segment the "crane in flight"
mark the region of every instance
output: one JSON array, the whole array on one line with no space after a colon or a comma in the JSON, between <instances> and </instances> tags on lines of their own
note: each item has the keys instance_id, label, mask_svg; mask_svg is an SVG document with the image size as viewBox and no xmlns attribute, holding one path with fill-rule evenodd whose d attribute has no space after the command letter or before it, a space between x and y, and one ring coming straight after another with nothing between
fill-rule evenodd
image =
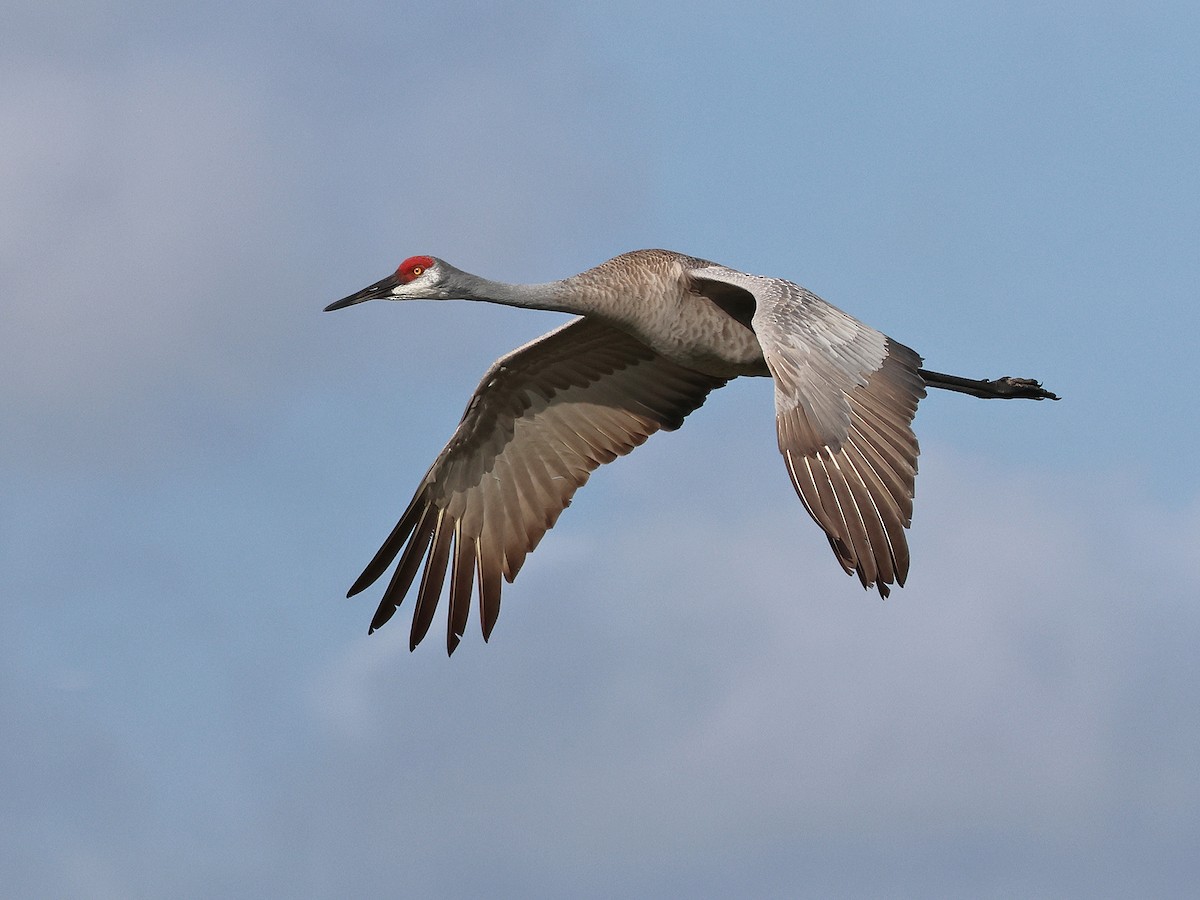
<instances>
[{"instance_id":1,"label":"crane in flight","mask_svg":"<svg viewBox=\"0 0 1200 900\"><path fill-rule=\"evenodd\" d=\"M925 370L920 355L791 282L741 271L664 249L625 253L577 275L543 284L506 284L471 275L434 256L410 256L393 274L326 307L328 312L370 300L463 299L571 313L577 318L496 360L476 389L454 434L428 471L400 520L346 595L350 598L372 584L400 557L370 626L371 633L390 620L421 571L410 635L410 650L426 636L449 574L447 652L453 653L466 628L473 589L477 585L483 638L488 640L499 613L502 578L511 584L527 556L597 467L629 452L658 430L673 430L715 390L738 376L773 376L778 444L800 501L824 532L841 567L886 598L892 584L903 586L910 562L905 530L910 525L919 445L910 425L926 388L948 389L984 398L1059 399L1032 379L1007 377L979 381Z\"/></svg>"}]
</instances>

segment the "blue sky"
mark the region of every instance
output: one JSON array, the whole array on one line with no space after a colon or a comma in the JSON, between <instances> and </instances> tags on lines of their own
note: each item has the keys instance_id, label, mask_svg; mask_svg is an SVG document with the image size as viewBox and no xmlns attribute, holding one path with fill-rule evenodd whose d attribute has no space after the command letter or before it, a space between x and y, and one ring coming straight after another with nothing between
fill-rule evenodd
<instances>
[{"instance_id":1,"label":"blue sky","mask_svg":"<svg viewBox=\"0 0 1200 900\"><path fill-rule=\"evenodd\" d=\"M212 4L11 3L0 32L0 710L7 734L0 744L0 878L16 896L304 896L1188 896L1200 875L1200 667L1200 484L1192 362L1200 268L1200 15L1191 4L701 4ZM472 304L369 304L327 316L320 309L426 251L493 278L533 282L567 275L629 249L658 245L797 281L923 353L930 368L972 376L1035 375L1065 398L1058 404L985 403L940 392L922 403L915 425L922 443L909 584L884 604L843 575L791 490L774 444L770 384L734 383L686 423L595 475L510 588L490 645L473 628L449 661L433 639L410 656L404 623L365 636L377 592L347 602L344 591L395 521L491 359L561 322L560 316Z\"/></svg>"}]
</instances>

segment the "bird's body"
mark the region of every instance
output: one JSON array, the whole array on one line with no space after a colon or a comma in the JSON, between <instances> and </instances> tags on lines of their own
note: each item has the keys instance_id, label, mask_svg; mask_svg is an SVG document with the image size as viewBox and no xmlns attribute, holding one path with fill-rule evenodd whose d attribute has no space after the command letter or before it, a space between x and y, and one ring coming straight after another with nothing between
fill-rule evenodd
<instances>
[{"instance_id":1,"label":"bird's body","mask_svg":"<svg viewBox=\"0 0 1200 900\"><path fill-rule=\"evenodd\" d=\"M769 375L761 347L750 325L753 304L744 304L734 315L697 290L688 274L715 266L710 262L662 250L639 250L619 256L565 281L565 290L583 303L574 309L635 337L658 354L679 365L727 379L743 375Z\"/></svg>"},{"instance_id":2,"label":"bird's body","mask_svg":"<svg viewBox=\"0 0 1200 900\"><path fill-rule=\"evenodd\" d=\"M969 380L923 371L919 355L789 281L744 273L664 249L629 252L570 278L538 285L512 285L480 279L433 257L411 257L392 275L326 308L337 309L370 299L468 299L573 313L580 317L498 360L480 382L454 435L426 475L406 513L350 591L351 596L374 582L400 556L371 628L389 620L423 567L409 644L414 648L427 631L447 577L449 581L448 651L453 651L465 629L473 583L477 581L484 638L489 636L499 610L501 576L511 582L527 556L595 467L625 454L655 431L674 429L716 389L737 376L774 376L778 441L797 493L827 536L841 566L886 597L891 584L903 584L910 563L904 529L910 524L918 445L910 424L927 385L988 397L1054 397L1030 379Z\"/></svg>"}]
</instances>

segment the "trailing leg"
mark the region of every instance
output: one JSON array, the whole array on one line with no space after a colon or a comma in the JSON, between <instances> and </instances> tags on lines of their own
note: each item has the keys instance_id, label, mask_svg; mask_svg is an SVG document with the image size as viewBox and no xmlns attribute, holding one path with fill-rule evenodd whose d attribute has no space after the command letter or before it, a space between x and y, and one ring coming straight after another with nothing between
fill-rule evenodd
<instances>
[{"instance_id":1,"label":"trailing leg","mask_svg":"<svg viewBox=\"0 0 1200 900\"><path fill-rule=\"evenodd\" d=\"M1028 399L1041 400L1045 399L1058 400L1059 396L1042 388L1041 384L1037 380L1007 376L991 380L976 380L919 369L919 373L928 387L936 388L960 392L985 399Z\"/></svg>"}]
</instances>

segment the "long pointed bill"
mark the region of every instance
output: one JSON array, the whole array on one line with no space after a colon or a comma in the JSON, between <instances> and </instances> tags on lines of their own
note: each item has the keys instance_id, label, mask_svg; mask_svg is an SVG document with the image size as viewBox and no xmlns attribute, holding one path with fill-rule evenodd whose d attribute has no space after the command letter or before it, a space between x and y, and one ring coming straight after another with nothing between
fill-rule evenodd
<instances>
[{"instance_id":1,"label":"long pointed bill","mask_svg":"<svg viewBox=\"0 0 1200 900\"><path fill-rule=\"evenodd\" d=\"M399 282L397 274L392 274L350 296L346 297L328 305L323 311L334 311L366 301L386 297Z\"/></svg>"}]
</instances>

